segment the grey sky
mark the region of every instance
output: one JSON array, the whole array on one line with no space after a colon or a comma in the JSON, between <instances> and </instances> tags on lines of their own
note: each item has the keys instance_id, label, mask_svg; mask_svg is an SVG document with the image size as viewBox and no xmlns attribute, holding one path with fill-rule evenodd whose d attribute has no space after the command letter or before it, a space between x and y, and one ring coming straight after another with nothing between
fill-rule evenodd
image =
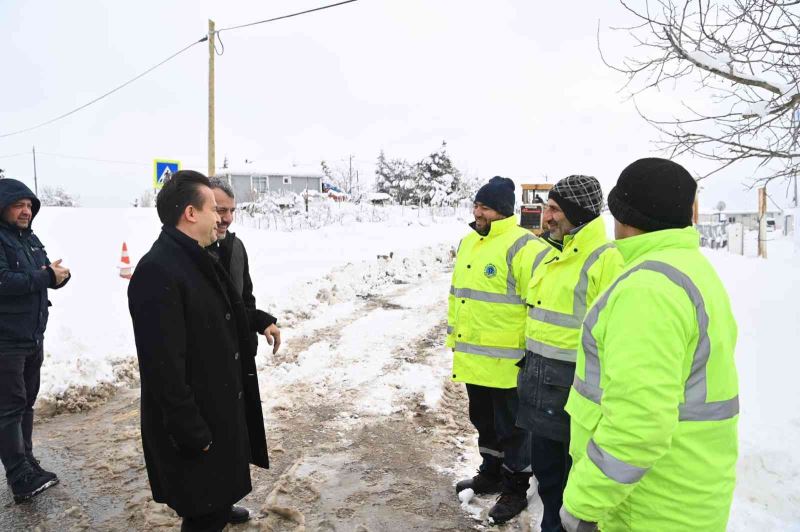
<instances>
[{"instance_id":1,"label":"grey sky","mask_svg":"<svg viewBox=\"0 0 800 532\"><path fill-rule=\"evenodd\" d=\"M621 57L631 42L605 29L628 19L616 2L557 2L450 0L361 0L354 4L279 22L222 33L226 53L216 58L217 124L217 165L227 155L233 167L242 168L247 158L255 169L288 168L292 163L318 171L321 158L336 166L351 153L368 181L380 148L389 156L416 160L437 149L443 139L460 169L478 176L506 175L518 182L578 173L597 175L607 192L624 166L638 157L653 155L654 131L640 120L632 104L617 92L624 80L601 63L595 43L598 18L612 57ZM0 86L0 133L28 127L76 107L137 74L206 33L208 17L221 28L331 3L325 0L130 2L81 1L77 2L3 0L0 5L4 81ZM185 167L206 171L207 47L202 43L165 66L101 102L56 124L0 141L0 157L20 153L27 155L0 158L7 175L32 183L31 145L36 144L39 185L59 185L81 196L84 206L127 205L151 184L153 158L179 159ZM720 200L755 209L755 193L741 194L742 173L734 170L705 185L701 206L710 209ZM675 104L669 93L642 98L640 105L664 111ZM49 153L137 163L117 164L58 157ZM691 171L698 161L682 160Z\"/></svg>"}]
</instances>

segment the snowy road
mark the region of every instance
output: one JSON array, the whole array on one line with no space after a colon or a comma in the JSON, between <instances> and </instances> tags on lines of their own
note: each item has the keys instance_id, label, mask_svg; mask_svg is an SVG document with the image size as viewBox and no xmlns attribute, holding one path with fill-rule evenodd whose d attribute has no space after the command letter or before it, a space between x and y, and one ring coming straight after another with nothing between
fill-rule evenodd
<instances>
[{"instance_id":1,"label":"snowy road","mask_svg":"<svg viewBox=\"0 0 800 532\"><path fill-rule=\"evenodd\" d=\"M478 530L483 525L461 509L453 488L454 480L474 466L463 455L475 456L462 387L449 383L450 354L442 347L445 325L443 312L449 281L449 250L444 247L426 251L425 260L406 258L405 262L343 267L320 281L319 305L285 331L286 344L278 355L259 356L272 468L268 471L253 469L254 491L243 501L254 511L254 520L241 530L380 530ZM172 530L179 521L168 509L151 501L143 468L138 429L138 392L134 389L119 393L106 404L87 413L62 415L37 425L38 454L61 473L63 483L28 505L14 506L7 491L0 494L0 529L81 530ZM358 276L357 297L351 295L353 276ZM488 508L494 500L473 501ZM520 530L514 523L505 530Z\"/></svg>"}]
</instances>

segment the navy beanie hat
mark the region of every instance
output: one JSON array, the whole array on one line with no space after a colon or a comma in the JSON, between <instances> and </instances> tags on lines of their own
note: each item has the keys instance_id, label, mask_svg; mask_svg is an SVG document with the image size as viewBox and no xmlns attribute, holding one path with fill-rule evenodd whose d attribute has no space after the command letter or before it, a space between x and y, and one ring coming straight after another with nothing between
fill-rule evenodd
<instances>
[{"instance_id":1,"label":"navy beanie hat","mask_svg":"<svg viewBox=\"0 0 800 532\"><path fill-rule=\"evenodd\" d=\"M480 203L508 217L514 215L515 197L515 187L514 183L511 179L498 176L494 176L489 181L478 190L474 200L476 203Z\"/></svg>"},{"instance_id":2,"label":"navy beanie hat","mask_svg":"<svg viewBox=\"0 0 800 532\"><path fill-rule=\"evenodd\" d=\"M691 226L697 183L687 170L675 162L659 158L646 158L635 161L622 171L616 185L608 195L608 207L615 219L624 224L649 232L674 228L682 228Z\"/></svg>"}]
</instances>

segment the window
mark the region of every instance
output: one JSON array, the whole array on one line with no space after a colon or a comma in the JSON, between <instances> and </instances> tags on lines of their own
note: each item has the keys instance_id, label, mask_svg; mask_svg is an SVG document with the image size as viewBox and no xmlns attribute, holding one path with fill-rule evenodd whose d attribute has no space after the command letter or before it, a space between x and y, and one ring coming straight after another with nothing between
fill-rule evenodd
<instances>
[{"instance_id":1,"label":"window","mask_svg":"<svg viewBox=\"0 0 800 532\"><path fill-rule=\"evenodd\" d=\"M258 193L264 193L268 191L268 180L267 176L252 176L252 186L254 190Z\"/></svg>"},{"instance_id":2,"label":"window","mask_svg":"<svg viewBox=\"0 0 800 532\"><path fill-rule=\"evenodd\" d=\"M286 185L290 185L292 184L292 180L291 176L283 176L283 184Z\"/></svg>"}]
</instances>

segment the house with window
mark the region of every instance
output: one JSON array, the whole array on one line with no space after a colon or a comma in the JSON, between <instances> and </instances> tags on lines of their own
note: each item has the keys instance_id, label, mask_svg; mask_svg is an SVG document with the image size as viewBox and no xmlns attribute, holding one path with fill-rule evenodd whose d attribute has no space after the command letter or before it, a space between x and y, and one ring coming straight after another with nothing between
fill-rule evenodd
<instances>
[{"instance_id":1,"label":"house with window","mask_svg":"<svg viewBox=\"0 0 800 532\"><path fill-rule=\"evenodd\" d=\"M253 201L256 195L269 192L280 194L296 193L300 194L307 190L318 192L322 192L323 173L298 171L294 169L290 171L272 171L262 172L249 170L245 171L228 169L222 169L216 173L215 177L224 178L231 186L238 201Z\"/></svg>"}]
</instances>

